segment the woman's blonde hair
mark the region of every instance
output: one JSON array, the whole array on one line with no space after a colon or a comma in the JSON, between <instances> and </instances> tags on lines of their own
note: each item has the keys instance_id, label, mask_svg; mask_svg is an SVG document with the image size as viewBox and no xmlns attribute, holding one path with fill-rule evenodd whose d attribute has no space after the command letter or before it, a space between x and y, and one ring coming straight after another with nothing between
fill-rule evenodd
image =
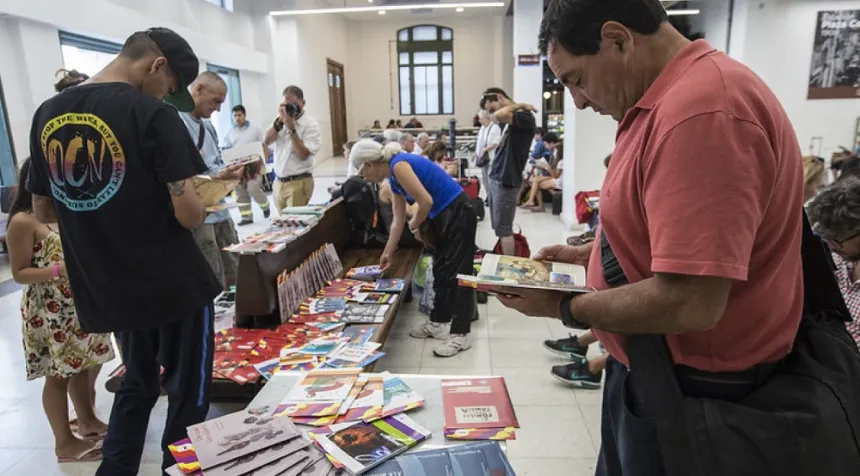
<instances>
[{"instance_id":1,"label":"woman's blonde hair","mask_svg":"<svg viewBox=\"0 0 860 476\"><path fill-rule=\"evenodd\" d=\"M383 145L371 139L363 139L356 142L353 146L350 152L350 160L354 168L360 171L363 166L367 163L372 163L382 161L390 161L394 156L403 150L398 142L390 142Z\"/></svg>"},{"instance_id":2,"label":"woman's blonde hair","mask_svg":"<svg viewBox=\"0 0 860 476\"><path fill-rule=\"evenodd\" d=\"M826 171L823 158L812 156L802 156L804 175L804 185L821 184L823 183L826 175Z\"/></svg>"}]
</instances>

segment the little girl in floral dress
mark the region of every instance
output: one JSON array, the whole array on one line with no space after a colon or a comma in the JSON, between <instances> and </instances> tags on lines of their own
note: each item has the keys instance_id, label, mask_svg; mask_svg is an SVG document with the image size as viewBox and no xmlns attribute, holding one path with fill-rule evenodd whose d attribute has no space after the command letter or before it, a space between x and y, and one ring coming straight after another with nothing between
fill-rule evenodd
<instances>
[{"instance_id":1,"label":"little girl in floral dress","mask_svg":"<svg viewBox=\"0 0 860 476\"><path fill-rule=\"evenodd\" d=\"M26 358L27 380L46 378L42 396L43 407L55 438L55 452L59 462L95 461L101 459L101 442L108 427L96 417L94 409L94 382L102 364L114 359L114 351L108 334L87 334L80 329L69 283L67 279L60 236L55 226L41 223L32 215L32 197L25 187L29 173L29 158L21 166L18 191L9 214L6 236L14 281L25 285L21 302L23 346ZM74 434L68 419L68 398L72 399L77 416L77 431L80 437Z\"/></svg>"}]
</instances>

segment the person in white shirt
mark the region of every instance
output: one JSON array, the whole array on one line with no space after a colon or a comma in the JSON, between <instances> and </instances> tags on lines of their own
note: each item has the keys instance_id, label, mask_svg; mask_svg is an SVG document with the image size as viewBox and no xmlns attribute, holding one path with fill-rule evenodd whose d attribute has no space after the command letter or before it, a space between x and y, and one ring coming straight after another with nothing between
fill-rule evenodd
<instances>
[{"instance_id":1,"label":"person in white shirt","mask_svg":"<svg viewBox=\"0 0 860 476\"><path fill-rule=\"evenodd\" d=\"M237 224L241 226L253 223L253 214L251 198L260 206L265 218L270 217L270 207L267 196L262 189L262 176L265 172L265 164L260 164L250 174L237 185L235 192L242 220ZM246 118L246 111L243 105L237 105L232 110L235 125L228 133L225 139L226 148L230 148L240 145L263 141L263 133L262 129L251 124Z\"/></svg>"},{"instance_id":2,"label":"person in white shirt","mask_svg":"<svg viewBox=\"0 0 860 476\"><path fill-rule=\"evenodd\" d=\"M278 115L273 124L266 132L264 139L264 146L274 145L275 164L274 168L277 177L273 189L274 200L279 211L287 207L307 205L313 193L314 183L312 173L315 155L319 152L321 145L321 131L318 122L306 113L303 92L298 86L290 85L283 92L283 103L279 106Z\"/></svg>"},{"instance_id":3,"label":"person in white shirt","mask_svg":"<svg viewBox=\"0 0 860 476\"><path fill-rule=\"evenodd\" d=\"M482 162L481 168L482 172L483 187L487 192L489 199L489 193L490 189L488 179L490 165L495 156L495 152L500 143L502 134L499 125L495 123L493 115L482 109L478 114L479 120L481 124L477 137L475 159L476 164Z\"/></svg>"},{"instance_id":4,"label":"person in white shirt","mask_svg":"<svg viewBox=\"0 0 860 476\"><path fill-rule=\"evenodd\" d=\"M413 135L409 133L403 133L399 140L401 147L405 152L410 153L414 153L415 147L415 140Z\"/></svg>"},{"instance_id":5,"label":"person in white shirt","mask_svg":"<svg viewBox=\"0 0 860 476\"><path fill-rule=\"evenodd\" d=\"M422 155L424 149L429 145L430 141L430 136L426 132L422 132L418 134L414 147L413 153L418 155Z\"/></svg>"}]
</instances>

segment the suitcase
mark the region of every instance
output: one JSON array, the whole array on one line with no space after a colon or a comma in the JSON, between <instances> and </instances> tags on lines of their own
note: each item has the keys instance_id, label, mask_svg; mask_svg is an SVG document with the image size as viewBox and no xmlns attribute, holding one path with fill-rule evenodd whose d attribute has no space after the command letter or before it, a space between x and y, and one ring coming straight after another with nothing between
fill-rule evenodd
<instances>
[{"instance_id":1,"label":"suitcase","mask_svg":"<svg viewBox=\"0 0 860 476\"><path fill-rule=\"evenodd\" d=\"M465 177L459 179L459 182L465 191L468 197L473 200L479 198L480 190L480 183L477 177Z\"/></svg>"}]
</instances>

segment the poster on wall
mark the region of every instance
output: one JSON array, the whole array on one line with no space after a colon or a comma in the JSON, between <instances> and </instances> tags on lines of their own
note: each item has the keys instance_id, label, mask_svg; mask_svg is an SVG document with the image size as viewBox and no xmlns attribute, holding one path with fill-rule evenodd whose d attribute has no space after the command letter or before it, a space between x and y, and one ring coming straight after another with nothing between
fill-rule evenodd
<instances>
[{"instance_id":1,"label":"poster on wall","mask_svg":"<svg viewBox=\"0 0 860 476\"><path fill-rule=\"evenodd\" d=\"M818 13L807 99L831 99L860 98L860 10L841 10L837 11L822 11Z\"/></svg>"}]
</instances>

